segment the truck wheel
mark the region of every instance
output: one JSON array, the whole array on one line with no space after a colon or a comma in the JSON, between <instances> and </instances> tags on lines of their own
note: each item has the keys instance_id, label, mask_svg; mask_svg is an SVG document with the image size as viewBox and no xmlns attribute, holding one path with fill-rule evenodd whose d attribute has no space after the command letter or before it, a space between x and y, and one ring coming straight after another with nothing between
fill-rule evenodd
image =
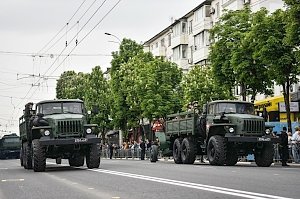
<instances>
[{"instance_id":1,"label":"truck wheel","mask_svg":"<svg viewBox=\"0 0 300 199\"><path fill-rule=\"evenodd\" d=\"M80 154L73 154L72 157L69 158L69 164L70 166L79 167L84 165L84 156Z\"/></svg>"},{"instance_id":2,"label":"truck wheel","mask_svg":"<svg viewBox=\"0 0 300 199\"><path fill-rule=\"evenodd\" d=\"M193 142L192 138L184 138L181 144L181 158L183 163L186 164L193 164L196 158L196 153L195 146Z\"/></svg>"},{"instance_id":3,"label":"truck wheel","mask_svg":"<svg viewBox=\"0 0 300 199\"><path fill-rule=\"evenodd\" d=\"M45 171L46 165L46 152L44 147L42 146L41 145L38 139L34 139L36 140L33 140L33 170L36 172L41 172Z\"/></svg>"},{"instance_id":4,"label":"truck wheel","mask_svg":"<svg viewBox=\"0 0 300 199\"><path fill-rule=\"evenodd\" d=\"M100 149L99 144L92 144L90 148L89 152L86 157L86 163L88 168L90 169L94 168L98 168L100 165Z\"/></svg>"},{"instance_id":5,"label":"truck wheel","mask_svg":"<svg viewBox=\"0 0 300 199\"><path fill-rule=\"evenodd\" d=\"M217 135L210 137L207 148L207 152L209 163L212 165L224 165L226 161L226 142L224 137Z\"/></svg>"},{"instance_id":6,"label":"truck wheel","mask_svg":"<svg viewBox=\"0 0 300 199\"><path fill-rule=\"evenodd\" d=\"M173 157L174 161L176 164L180 164L182 163L181 154L181 144L182 140L178 138L176 139L175 140L173 144Z\"/></svg>"},{"instance_id":7,"label":"truck wheel","mask_svg":"<svg viewBox=\"0 0 300 199\"><path fill-rule=\"evenodd\" d=\"M27 142L26 142L24 143L23 144L23 165L25 169L32 169L32 150L31 146L27 144Z\"/></svg>"},{"instance_id":8,"label":"truck wheel","mask_svg":"<svg viewBox=\"0 0 300 199\"><path fill-rule=\"evenodd\" d=\"M150 151L150 162L156 162L158 159L158 146L156 145L152 145Z\"/></svg>"},{"instance_id":9,"label":"truck wheel","mask_svg":"<svg viewBox=\"0 0 300 199\"><path fill-rule=\"evenodd\" d=\"M271 143L265 143L262 149L256 150L254 154L256 164L260 167L269 167L273 162L274 151L273 144Z\"/></svg>"},{"instance_id":10,"label":"truck wheel","mask_svg":"<svg viewBox=\"0 0 300 199\"><path fill-rule=\"evenodd\" d=\"M234 166L238 161L238 153L236 149L232 146L231 145L227 145L226 160L225 164L228 166Z\"/></svg>"}]
</instances>

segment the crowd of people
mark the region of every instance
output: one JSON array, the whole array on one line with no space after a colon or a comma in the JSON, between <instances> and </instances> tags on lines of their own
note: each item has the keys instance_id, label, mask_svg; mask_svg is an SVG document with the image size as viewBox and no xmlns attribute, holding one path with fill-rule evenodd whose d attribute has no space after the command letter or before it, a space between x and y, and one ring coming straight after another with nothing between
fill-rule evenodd
<instances>
[{"instance_id":1,"label":"crowd of people","mask_svg":"<svg viewBox=\"0 0 300 199\"><path fill-rule=\"evenodd\" d=\"M129 142L122 142L124 143L120 146L117 144L109 143L105 143L103 149L102 149L107 159L108 157L111 159L120 154L117 154L119 150L120 151L124 151L124 156L127 157L138 157L142 160L144 160L146 151L147 150L151 148L152 142L147 139L146 141L140 140L140 142L135 141Z\"/></svg>"},{"instance_id":2,"label":"crowd of people","mask_svg":"<svg viewBox=\"0 0 300 199\"><path fill-rule=\"evenodd\" d=\"M293 134L290 132L288 132L286 127L283 127L282 131L281 132L278 137L279 137L280 141L278 147L280 157L282 164L282 166L290 166L286 163L290 160L291 161L289 162L300 163L300 129L299 127L295 127L295 131ZM275 134L272 135L276 136Z\"/></svg>"}]
</instances>

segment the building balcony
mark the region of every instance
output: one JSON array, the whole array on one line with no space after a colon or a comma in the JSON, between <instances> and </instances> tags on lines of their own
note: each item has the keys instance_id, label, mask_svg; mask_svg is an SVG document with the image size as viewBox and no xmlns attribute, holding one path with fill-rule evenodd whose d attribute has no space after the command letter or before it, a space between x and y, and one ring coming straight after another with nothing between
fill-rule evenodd
<instances>
[{"instance_id":1,"label":"building balcony","mask_svg":"<svg viewBox=\"0 0 300 199\"><path fill-rule=\"evenodd\" d=\"M174 48L179 45L185 44L187 45L189 41L188 39L188 37L189 39L188 34L183 34L176 36L172 38L171 44L171 48Z\"/></svg>"},{"instance_id":2,"label":"building balcony","mask_svg":"<svg viewBox=\"0 0 300 199\"><path fill-rule=\"evenodd\" d=\"M209 52L209 46L201 46L203 47L198 47L197 50L196 49L193 53L193 62L194 64L199 62L208 58Z\"/></svg>"},{"instance_id":3,"label":"building balcony","mask_svg":"<svg viewBox=\"0 0 300 199\"><path fill-rule=\"evenodd\" d=\"M205 30L210 30L212 27L212 22L211 18L207 17L205 18L196 24L194 25L193 30L193 34L194 36L200 33Z\"/></svg>"}]
</instances>

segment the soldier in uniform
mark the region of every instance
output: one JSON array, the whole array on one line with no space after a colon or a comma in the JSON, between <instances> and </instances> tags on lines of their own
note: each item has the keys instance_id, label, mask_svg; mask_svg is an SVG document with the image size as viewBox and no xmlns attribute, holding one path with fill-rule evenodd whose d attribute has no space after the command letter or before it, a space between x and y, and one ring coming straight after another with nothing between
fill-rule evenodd
<instances>
[{"instance_id":1,"label":"soldier in uniform","mask_svg":"<svg viewBox=\"0 0 300 199\"><path fill-rule=\"evenodd\" d=\"M285 127L283 127L283 131L282 129L281 133L279 137L280 139L280 147L282 163L282 166L290 166L287 163L289 155L288 146L288 139L287 128Z\"/></svg>"}]
</instances>

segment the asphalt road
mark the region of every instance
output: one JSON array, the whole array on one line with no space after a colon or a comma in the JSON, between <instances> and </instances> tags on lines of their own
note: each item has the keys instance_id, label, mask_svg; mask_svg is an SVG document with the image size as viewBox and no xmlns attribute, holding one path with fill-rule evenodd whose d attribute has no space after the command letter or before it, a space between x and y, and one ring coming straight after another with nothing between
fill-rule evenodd
<instances>
[{"instance_id":1,"label":"asphalt road","mask_svg":"<svg viewBox=\"0 0 300 199\"><path fill-rule=\"evenodd\" d=\"M19 160L0 160L0 199L44 199L61 198L84 199L102 198L105 199L155 199L159 198L168 199L179 199L199 198L204 199L221 198L249 198L256 199L269 198L284 199L289 198L300 199L300 166L282 167L279 165L274 165L268 168L261 168L254 165L240 163L236 166L229 167L211 166L207 164L181 165L177 165L170 161L160 161L156 163L151 163L147 160L143 161L139 160L109 160L103 159L100 168L91 170L81 167L77 168L68 166L66 161L61 165L57 165L49 161L46 172L37 173L30 170L26 170L19 165Z\"/></svg>"}]
</instances>

